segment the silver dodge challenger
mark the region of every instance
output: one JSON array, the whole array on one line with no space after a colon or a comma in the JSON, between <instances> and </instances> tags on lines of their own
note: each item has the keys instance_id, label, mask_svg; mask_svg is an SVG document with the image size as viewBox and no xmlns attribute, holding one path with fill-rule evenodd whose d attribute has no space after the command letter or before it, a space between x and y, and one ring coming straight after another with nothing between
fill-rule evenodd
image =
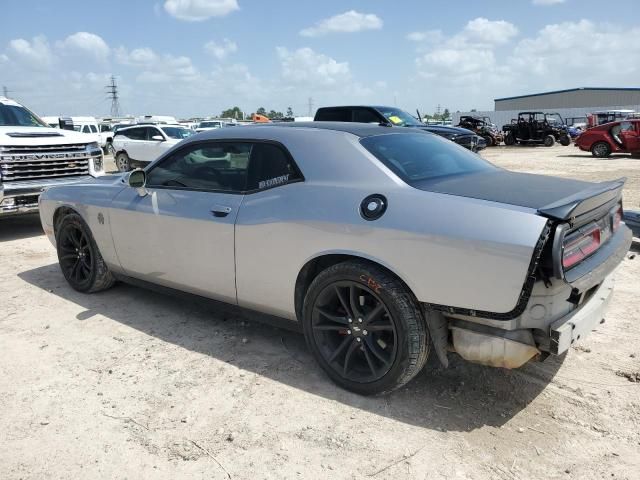
<instances>
[{"instance_id":1,"label":"silver dodge challenger","mask_svg":"<svg viewBox=\"0 0 640 480\"><path fill-rule=\"evenodd\" d=\"M120 281L191 294L250 313L253 318L282 319L303 331L309 348L329 377L343 387L361 394L386 393L408 382L422 369L431 350L446 367L450 351L467 360L495 367L516 368L531 360L562 354L601 323L613 289L612 273L630 247L632 234L622 221L621 191L625 180L593 183L505 171L454 143L427 132L366 124L321 122L249 127L208 131L184 140L141 171L98 177L91 181L49 189L40 196L40 215L45 232L57 250L61 271L73 289L88 293L101 291Z\"/></svg>"}]
</instances>

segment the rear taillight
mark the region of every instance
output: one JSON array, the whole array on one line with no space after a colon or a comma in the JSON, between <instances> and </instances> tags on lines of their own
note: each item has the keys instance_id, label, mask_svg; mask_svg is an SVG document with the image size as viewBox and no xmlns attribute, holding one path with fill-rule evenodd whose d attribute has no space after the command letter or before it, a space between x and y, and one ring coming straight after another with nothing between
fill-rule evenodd
<instances>
[{"instance_id":1,"label":"rear taillight","mask_svg":"<svg viewBox=\"0 0 640 480\"><path fill-rule=\"evenodd\" d=\"M580 262L593 253L600 247L601 241L601 231L598 225L594 225L588 229L580 232L577 236L572 235L565 239L563 246L562 264L564 269L568 269Z\"/></svg>"},{"instance_id":2,"label":"rear taillight","mask_svg":"<svg viewBox=\"0 0 640 480\"><path fill-rule=\"evenodd\" d=\"M619 205L616 210L612 213L611 218L612 231L615 232L619 227L621 223L623 216L623 210L621 205Z\"/></svg>"}]
</instances>

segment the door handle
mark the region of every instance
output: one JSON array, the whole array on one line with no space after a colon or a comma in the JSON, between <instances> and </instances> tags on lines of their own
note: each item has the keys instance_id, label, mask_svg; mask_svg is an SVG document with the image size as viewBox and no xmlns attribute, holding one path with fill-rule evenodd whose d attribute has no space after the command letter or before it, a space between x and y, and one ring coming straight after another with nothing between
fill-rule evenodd
<instances>
[{"instance_id":1,"label":"door handle","mask_svg":"<svg viewBox=\"0 0 640 480\"><path fill-rule=\"evenodd\" d=\"M216 217L226 217L232 210L232 208L228 206L218 205L214 205L211 209L211 213Z\"/></svg>"}]
</instances>

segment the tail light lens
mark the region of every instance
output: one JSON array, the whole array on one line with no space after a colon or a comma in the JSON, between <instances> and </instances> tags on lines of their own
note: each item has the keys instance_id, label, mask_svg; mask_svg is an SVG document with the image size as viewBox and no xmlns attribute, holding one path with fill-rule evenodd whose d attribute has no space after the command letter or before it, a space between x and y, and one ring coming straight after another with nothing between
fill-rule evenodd
<instances>
[{"instance_id":1,"label":"tail light lens","mask_svg":"<svg viewBox=\"0 0 640 480\"><path fill-rule=\"evenodd\" d=\"M563 247L562 265L566 270L577 264L596 251L601 246L601 231L598 225L593 225L586 230L578 232L574 235L569 236L564 242Z\"/></svg>"},{"instance_id":2,"label":"tail light lens","mask_svg":"<svg viewBox=\"0 0 640 480\"><path fill-rule=\"evenodd\" d=\"M623 216L623 212L622 205L619 205L616 210L612 213L612 231L615 232L619 227L621 223Z\"/></svg>"}]
</instances>

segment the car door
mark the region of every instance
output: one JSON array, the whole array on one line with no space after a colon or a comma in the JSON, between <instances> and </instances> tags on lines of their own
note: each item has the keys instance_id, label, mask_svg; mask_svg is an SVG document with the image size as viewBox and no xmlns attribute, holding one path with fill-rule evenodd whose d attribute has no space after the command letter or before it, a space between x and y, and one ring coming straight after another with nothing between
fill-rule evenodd
<instances>
[{"instance_id":1,"label":"car door","mask_svg":"<svg viewBox=\"0 0 640 480\"><path fill-rule=\"evenodd\" d=\"M147 171L146 195L141 197L136 189L126 188L113 200L110 220L114 245L123 270L132 277L230 303L236 303L234 233L234 225L246 186L248 164L252 144L244 142L220 142L208 141L189 144L162 159Z\"/></svg>"},{"instance_id":2,"label":"car door","mask_svg":"<svg viewBox=\"0 0 640 480\"><path fill-rule=\"evenodd\" d=\"M619 137L622 144L625 150L629 152L640 152L640 139L638 130L638 126L640 126L640 122L635 122L627 121L625 122L621 122L620 129Z\"/></svg>"},{"instance_id":3,"label":"car door","mask_svg":"<svg viewBox=\"0 0 640 480\"><path fill-rule=\"evenodd\" d=\"M137 127L124 130L120 134L127 138L123 138L124 141L122 147L126 152L129 157L135 160L139 160L143 152L143 145L146 140L146 127Z\"/></svg>"},{"instance_id":4,"label":"car door","mask_svg":"<svg viewBox=\"0 0 640 480\"><path fill-rule=\"evenodd\" d=\"M293 273L286 270L299 267L290 261L292 250L296 250L296 221L299 217L300 201L309 201L303 194L303 176L289 153L282 145L269 142L256 142L252 151L247 190L236 223L236 281L239 305L272 314L287 317L290 313L293 300L292 292L280 281L284 277L295 278L297 271ZM320 204L316 208L323 208Z\"/></svg>"}]
</instances>

